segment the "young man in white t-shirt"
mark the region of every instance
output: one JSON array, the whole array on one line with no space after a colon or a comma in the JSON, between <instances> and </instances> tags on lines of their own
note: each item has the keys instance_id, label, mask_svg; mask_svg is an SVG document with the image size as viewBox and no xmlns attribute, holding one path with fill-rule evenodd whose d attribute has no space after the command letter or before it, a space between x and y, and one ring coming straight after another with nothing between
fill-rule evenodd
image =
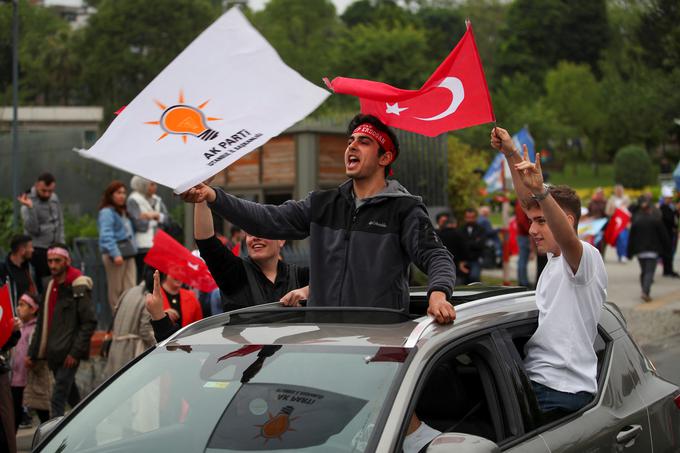
<instances>
[{"instance_id":1,"label":"young man in white t-shirt","mask_svg":"<svg viewBox=\"0 0 680 453\"><path fill-rule=\"evenodd\" d=\"M538 328L525 347L526 356L524 362L542 412L558 415L575 412L590 402L597 391L596 371L597 361L594 344L602 306L606 299L607 276L601 255L596 248L578 238L577 229L581 207L580 199L569 186L548 187L544 185L539 156L531 164L525 145L523 158L516 149L512 139L505 129L493 128L491 134L491 145L503 153L508 161L517 195L531 222L529 233L540 253L547 253L548 262L541 275L536 287L536 301L539 311Z\"/></svg>"}]
</instances>

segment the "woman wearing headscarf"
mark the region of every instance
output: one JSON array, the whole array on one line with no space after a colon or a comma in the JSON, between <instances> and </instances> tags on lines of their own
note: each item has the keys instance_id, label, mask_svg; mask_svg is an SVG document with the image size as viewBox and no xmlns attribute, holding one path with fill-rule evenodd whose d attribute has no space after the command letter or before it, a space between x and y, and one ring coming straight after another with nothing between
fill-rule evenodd
<instances>
[{"instance_id":1,"label":"woman wearing headscarf","mask_svg":"<svg viewBox=\"0 0 680 453\"><path fill-rule=\"evenodd\" d=\"M144 259L149 250L153 245L153 239L159 227L167 221L168 216L167 209L162 200L156 193L157 189L156 183L148 180L139 176L133 176L130 183L132 191L128 198L126 203L127 211L133 224L135 231L135 238L137 246L137 254L135 258L137 270L137 274L136 279L137 283L141 282L143 273L144 263Z\"/></svg>"}]
</instances>

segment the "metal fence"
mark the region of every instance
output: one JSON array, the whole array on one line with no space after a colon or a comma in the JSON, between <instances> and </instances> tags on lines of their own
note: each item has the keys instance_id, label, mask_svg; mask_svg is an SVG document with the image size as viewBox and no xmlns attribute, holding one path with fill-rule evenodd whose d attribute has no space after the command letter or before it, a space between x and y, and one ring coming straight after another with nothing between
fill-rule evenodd
<instances>
[{"instance_id":1,"label":"metal fence","mask_svg":"<svg viewBox=\"0 0 680 453\"><path fill-rule=\"evenodd\" d=\"M107 329L110 327L112 316L107 294L107 283L105 269L102 261L97 238L75 238L72 248L72 265L80 269L83 274L88 276L93 279L92 300L98 322L98 329Z\"/></svg>"}]
</instances>

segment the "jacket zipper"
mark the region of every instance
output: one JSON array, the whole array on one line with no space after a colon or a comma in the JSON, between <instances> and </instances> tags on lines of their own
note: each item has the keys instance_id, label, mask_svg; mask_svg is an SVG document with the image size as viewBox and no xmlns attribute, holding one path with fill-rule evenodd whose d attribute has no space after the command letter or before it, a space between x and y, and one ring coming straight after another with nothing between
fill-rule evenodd
<instances>
[{"instance_id":1,"label":"jacket zipper","mask_svg":"<svg viewBox=\"0 0 680 453\"><path fill-rule=\"evenodd\" d=\"M352 207L351 211L352 213L346 228L344 239L345 243L345 251L341 279L341 284L338 297L338 306L343 306L342 301L343 292L344 286L344 280L346 275L349 250L349 242L351 234L351 230L356 220L359 208L354 208Z\"/></svg>"}]
</instances>

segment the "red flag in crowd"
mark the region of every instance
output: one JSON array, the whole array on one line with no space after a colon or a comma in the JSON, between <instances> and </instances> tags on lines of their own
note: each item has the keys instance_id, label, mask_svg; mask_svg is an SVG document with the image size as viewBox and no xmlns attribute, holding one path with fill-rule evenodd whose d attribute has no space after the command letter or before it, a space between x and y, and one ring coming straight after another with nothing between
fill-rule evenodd
<instances>
[{"instance_id":1,"label":"red flag in crowd","mask_svg":"<svg viewBox=\"0 0 680 453\"><path fill-rule=\"evenodd\" d=\"M13 320L14 316L13 315L12 307L9 290L9 285L6 284L0 288L0 347L4 346L11 335L14 323Z\"/></svg>"},{"instance_id":2,"label":"red flag in crowd","mask_svg":"<svg viewBox=\"0 0 680 453\"><path fill-rule=\"evenodd\" d=\"M607 244L611 246L615 246L619 235L627 226L630 221L630 213L618 207L611 217L609 221L604 234L604 238Z\"/></svg>"},{"instance_id":3,"label":"red flag in crowd","mask_svg":"<svg viewBox=\"0 0 680 453\"><path fill-rule=\"evenodd\" d=\"M478 53L470 23L468 23L466 32L459 43L419 90L404 90L376 81L338 77L330 82L325 78L326 85L336 93L352 95L360 98L361 109L362 113L376 116L387 125L429 136L434 136L449 131L495 121L492 105L480 58Z\"/></svg>"},{"instance_id":4,"label":"red flag in crowd","mask_svg":"<svg viewBox=\"0 0 680 453\"><path fill-rule=\"evenodd\" d=\"M192 287L194 287L204 292L210 292L218 288L205 263L169 235L161 230L159 230L154 237L153 245L145 257L145 263L174 278Z\"/></svg>"}]
</instances>

